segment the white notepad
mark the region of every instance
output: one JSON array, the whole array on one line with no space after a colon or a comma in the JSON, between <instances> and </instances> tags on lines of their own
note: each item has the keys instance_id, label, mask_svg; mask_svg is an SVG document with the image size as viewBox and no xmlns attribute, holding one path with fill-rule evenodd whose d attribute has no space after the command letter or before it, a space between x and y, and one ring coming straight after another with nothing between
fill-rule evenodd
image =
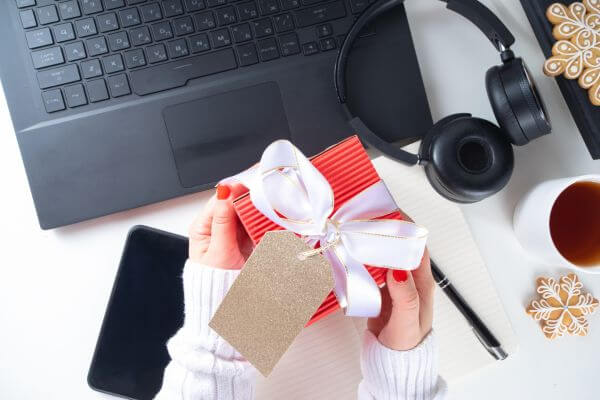
<instances>
[{"instance_id":1,"label":"white notepad","mask_svg":"<svg viewBox=\"0 0 600 400\"><path fill-rule=\"evenodd\" d=\"M469 304L499 340L506 351L511 354L517 350L518 343L466 222L459 207L438 195L430 186L422 168L406 167L383 157L377 157L372 162L402 210L429 230L428 246L431 256ZM268 379L260 376L257 387L257 399L355 399L357 387L361 379L359 364L360 347L366 320L348 318L339 312L304 329ZM439 346L439 373L449 382L482 367L496 362L479 342L464 319L442 291L437 289L434 313L434 328ZM411 151L417 148L417 144L408 147Z\"/></svg>"}]
</instances>

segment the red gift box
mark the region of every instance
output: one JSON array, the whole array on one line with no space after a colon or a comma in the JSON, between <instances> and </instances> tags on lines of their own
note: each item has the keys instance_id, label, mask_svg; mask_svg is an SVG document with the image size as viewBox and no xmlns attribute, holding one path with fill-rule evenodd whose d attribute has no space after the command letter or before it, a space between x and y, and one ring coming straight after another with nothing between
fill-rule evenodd
<instances>
[{"instance_id":1,"label":"red gift box","mask_svg":"<svg viewBox=\"0 0 600 400\"><path fill-rule=\"evenodd\" d=\"M353 136L331 147L310 159L312 163L328 181L334 193L334 209L332 215L343 204L367 188L381 180L373 166L365 150L357 136ZM284 229L259 212L253 205L247 192L234 201L234 207L245 229L256 246L266 232ZM310 320L307 326L339 309L339 305L333 292L331 292ZM366 266L369 273L380 286L384 283L387 269L378 267ZM380 218L404 220L403 215L399 212L395 212Z\"/></svg>"}]
</instances>

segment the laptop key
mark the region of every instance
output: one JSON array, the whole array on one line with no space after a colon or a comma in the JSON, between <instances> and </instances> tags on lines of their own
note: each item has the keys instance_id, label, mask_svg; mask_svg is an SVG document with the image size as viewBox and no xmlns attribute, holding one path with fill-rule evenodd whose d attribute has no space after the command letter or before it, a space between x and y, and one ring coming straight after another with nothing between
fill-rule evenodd
<instances>
[{"instance_id":1,"label":"laptop key","mask_svg":"<svg viewBox=\"0 0 600 400\"><path fill-rule=\"evenodd\" d=\"M103 54L108 53L108 47L106 41L104 37L96 37L88 40L86 42L87 51L91 58L92 57L97 56Z\"/></svg>"},{"instance_id":2,"label":"laptop key","mask_svg":"<svg viewBox=\"0 0 600 400\"><path fill-rule=\"evenodd\" d=\"M34 67L34 68L39 69L64 63L64 58L60 47L52 47L32 52L31 55Z\"/></svg>"},{"instance_id":3,"label":"laptop key","mask_svg":"<svg viewBox=\"0 0 600 400\"><path fill-rule=\"evenodd\" d=\"M142 22L141 21L140 16L138 10L135 8L132 8L119 11L119 15L121 20L122 26L126 28L138 25Z\"/></svg>"},{"instance_id":4,"label":"laptop key","mask_svg":"<svg viewBox=\"0 0 600 400\"><path fill-rule=\"evenodd\" d=\"M350 0L350 7L353 14L356 14L360 13L366 9L369 5L369 0Z\"/></svg>"},{"instance_id":5,"label":"laptop key","mask_svg":"<svg viewBox=\"0 0 600 400\"><path fill-rule=\"evenodd\" d=\"M66 1L58 3L59 11L61 19L66 20L76 18L81 16L80 9L77 0L69 0L71 1Z\"/></svg>"},{"instance_id":6,"label":"laptop key","mask_svg":"<svg viewBox=\"0 0 600 400\"><path fill-rule=\"evenodd\" d=\"M49 5L43 7L37 8L38 19L40 24L43 25L54 23L59 21L57 10L55 5Z\"/></svg>"},{"instance_id":7,"label":"laptop key","mask_svg":"<svg viewBox=\"0 0 600 400\"><path fill-rule=\"evenodd\" d=\"M66 23L64 24L57 25L52 28L55 39L57 43L61 43L67 41L75 39L75 33L73 27L71 23Z\"/></svg>"},{"instance_id":8,"label":"laptop key","mask_svg":"<svg viewBox=\"0 0 600 400\"><path fill-rule=\"evenodd\" d=\"M130 37L132 42L134 46L139 46L145 44L151 43L152 40L150 34L148 27L144 26L142 27L133 29L129 31Z\"/></svg>"},{"instance_id":9,"label":"laptop key","mask_svg":"<svg viewBox=\"0 0 600 400\"><path fill-rule=\"evenodd\" d=\"M296 23L298 27L304 27L317 24L344 17L346 14L345 8L341 0L329 3L315 6L303 9L295 12Z\"/></svg>"},{"instance_id":10,"label":"laptop key","mask_svg":"<svg viewBox=\"0 0 600 400\"><path fill-rule=\"evenodd\" d=\"M172 41L167 43L167 48L169 57L173 59L189 55L189 50L186 43L185 39L177 39L179 40Z\"/></svg>"},{"instance_id":11,"label":"laptop key","mask_svg":"<svg viewBox=\"0 0 600 400\"><path fill-rule=\"evenodd\" d=\"M93 103L109 99L108 91L104 79L98 79L96 80L88 81L86 85L87 92L88 96L90 102Z\"/></svg>"},{"instance_id":12,"label":"laptop key","mask_svg":"<svg viewBox=\"0 0 600 400\"><path fill-rule=\"evenodd\" d=\"M214 17L212 11L207 11L202 13L194 15L194 17L198 30L202 30L211 29L215 27L216 25Z\"/></svg>"},{"instance_id":13,"label":"laptop key","mask_svg":"<svg viewBox=\"0 0 600 400\"><path fill-rule=\"evenodd\" d=\"M191 16L186 16L174 20L173 23L174 29L176 36L180 36L189 34L194 32L194 25Z\"/></svg>"},{"instance_id":14,"label":"laptop key","mask_svg":"<svg viewBox=\"0 0 600 400\"><path fill-rule=\"evenodd\" d=\"M64 102L60 89L56 89L54 90L46 91L42 93L42 97L46 111L49 113L51 113L63 110L66 108Z\"/></svg>"},{"instance_id":15,"label":"laptop key","mask_svg":"<svg viewBox=\"0 0 600 400\"><path fill-rule=\"evenodd\" d=\"M300 3L299 0L281 0L282 8L284 10L289 10L294 9L300 7Z\"/></svg>"},{"instance_id":16,"label":"laptop key","mask_svg":"<svg viewBox=\"0 0 600 400\"><path fill-rule=\"evenodd\" d=\"M195 35L189 37L190 49L192 53L199 53L205 51L210 50L210 46L208 36L203 33Z\"/></svg>"},{"instance_id":17,"label":"laptop key","mask_svg":"<svg viewBox=\"0 0 600 400\"><path fill-rule=\"evenodd\" d=\"M276 13L279 11L279 6L277 0L258 0L259 5L261 12L262 15L268 15Z\"/></svg>"},{"instance_id":18,"label":"laptop key","mask_svg":"<svg viewBox=\"0 0 600 400\"><path fill-rule=\"evenodd\" d=\"M120 51L129 48L130 44L129 39L126 32L123 31L108 35L108 40L109 48L114 52Z\"/></svg>"},{"instance_id":19,"label":"laptop key","mask_svg":"<svg viewBox=\"0 0 600 400\"><path fill-rule=\"evenodd\" d=\"M85 79L89 79L97 77L103 74L100 62L97 58L92 60L85 61L80 64L82 74Z\"/></svg>"},{"instance_id":20,"label":"laptop key","mask_svg":"<svg viewBox=\"0 0 600 400\"><path fill-rule=\"evenodd\" d=\"M16 4L18 8L23 8L36 5L36 1L34 0L16 0Z\"/></svg>"},{"instance_id":21,"label":"laptop key","mask_svg":"<svg viewBox=\"0 0 600 400\"><path fill-rule=\"evenodd\" d=\"M183 14L183 6L180 0L163 0L162 4L165 11L165 17L169 18L175 16Z\"/></svg>"},{"instance_id":22,"label":"laptop key","mask_svg":"<svg viewBox=\"0 0 600 400\"><path fill-rule=\"evenodd\" d=\"M300 47L298 39L296 33L288 33L290 34L283 35L279 37L280 47L282 56L288 56L300 53Z\"/></svg>"},{"instance_id":23,"label":"laptop key","mask_svg":"<svg viewBox=\"0 0 600 400\"><path fill-rule=\"evenodd\" d=\"M259 59L258 58L258 54L255 45L252 43L246 43L248 44L241 45L236 47L236 50L241 67L242 66L246 66L258 63Z\"/></svg>"},{"instance_id":24,"label":"laptop key","mask_svg":"<svg viewBox=\"0 0 600 400\"><path fill-rule=\"evenodd\" d=\"M128 5L133 5L143 3L147 1L148 0L129 0L127 1Z\"/></svg>"},{"instance_id":25,"label":"laptop key","mask_svg":"<svg viewBox=\"0 0 600 400\"><path fill-rule=\"evenodd\" d=\"M142 69L136 70L130 72L130 81L135 93L139 95L145 95L183 86L190 80L237 68L237 63L232 48L226 48L221 50L182 59Z\"/></svg>"},{"instance_id":26,"label":"laptop key","mask_svg":"<svg viewBox=\"0 0 600 400\"><path fill-rule=\"evenodd\" d=\"M67 60L71 62L76 61L82 59L86 57L86 53L82 42L74 42L64 46L64 50Z\"/></svg>"},{"instance_id":27,"label":"laptop key","mask_svg":"<svg viewBox=\"0 0 600 400\"><path fill-rule=\"evenodd\" d=\"M49 28L48 27L40 29L26 32L26 38L29 48L33 49L53 44L54 42Z\"/></svg>"},{"instance_id":28,"label":"laptop key","mask_svg":"<svg viewBox=\"0 0 600 400\"><path fill-rule=\"evenodd\" d=\"M279 53L277 43L274 37L263 39L257 42L258 53L261 61L267 61L279 58Z\"/></svg>"},{"instance_id":29,"label":"laptop key","mask_svg":"<svg viewBox=\"0 0 600 400\"><path fill-rule=\"evenodd\" d=\"M186 9L188 12L192 12L201 10L205 8L205 5L203 0L184 0L185 5Z\"/></svg>"},{"instance_id":30,"label":"laptop key","mask_svg":"<svg viewBox=\"0 0 600 400\"><path fill-rule=\"evenodd\" d=\"M69 108L73 108L84 105L88 103L86 95L82 84L75 84L77 85L68 86L63 89L63 93L66 101Z\"/></svg>"},{"instance_id":31,"label":"laptop key","mask_svg":"<svg viewBox=\"0 0 600 400\"><path fill-rule=\"evenodd\" d=\"M224 7L216 9L215 12L218 25L221 26L229 25L234 23L237 21L235 9L231 6L226 6L228 7Z\"/></svg>"},{"instance_id":32,"label":"laptop key","mask_svg":"<svg viewBox=\"0 0 600 400\"><path fill-rule=\"evenodd\" d=\"M150 46L145 49L148 61L151 64L166 60L167 58L166 52L165 48L163 44L157 44L159 45Z\"/></svg>"},{"instance_id":33,"label":"laptop key","mask_svg":"<svg viewBox=\"0 0 600 400\"><path fill-rule=\"evenodd\" d=\"M103 10L102 3L101 5L101 0L80 0L81 6L83 13L87 15L102 12Z\"/></svg>"},{"instance_id":34,"label":"laptop key","mask_svg":"<svg viewBox=\"0 0 600 400\"><path fill-rule=\"evenodd\" d=\"M28 29L28 28L32 28L37 26L37 22L33 10L29 9L30 10L21 11L20 13L20 17L23 28Z\"/></svg>"},{"instance_id":35,"label":"laptop key","mask_svg":"<svg viewBox=\"0 0 600 400\"><path fill-rule=\"evenodd\" d=\"M335 38L324 38L326 39L321 39L319 43L320 49L323 51L327 51L335 49L337 45Z\"/></svg>"},{"instance_id":36,"label":"laptop key","mask_svg":"<svg viewBox=\"0 0 600 400\"><path fill-rule=\"evenodd\" d=\"M157 23L152 25L152 34L155 41L159 41L169 39L173 37L173 31L169 22L170 21L162 21L164 22Z\"/></svg>"},{"instance_id":37,"label":"laptop key","mask_svg":"<svg viewBox=\"0 0 600 400\"><path fill-rule=\"evenodd\" d=\"M294 29L294 24L291 15L286 13L287 14L281 14L273 17L274 27L275 25L275 30L279 33L283 33Z\"/></svg>"},{"instance_id":38,"label":"laptop key","mask_svg":"<svg viewBox=\"0 0 600 400\"><path fill-rule=\"evenodd\" d=\"M215 7L227 4L227 0L206 0L206 3L207 7Z\"/></svg>"},{"instance_id":39,"label":"laptop key","mask_svg":"<svg viewBox=\"0 0 600 400\"><path fill-rule=\"evenodd\" d=\"M104 5L106 10L110 10L118 8L126 6L125 5L124 0L104 0Z\"/></svg>"},{"instance_id":40,"label":"laptop key","mask_svg":"<svg viewBox=\"0 0 600 400\"><path fill-rule=\"evenodd\" d=\"M119 29L119 24L115 13L111 12L112 13L103 14L96 17L99 29L101 33L110 32Z\"/></svg>"},{"instance_id":41,"label":"laptop key","mask_svg":"<svg viewBox=\"0 0 600 400\"><path fill-rule=\"evenodd\" d=\"M324 24L322 25L318 25L316 28L316 32L318 37L321 38L326 37L332 35L333 31L331 25L332 24Z\"/></svg>"},{"instance_id":42,"label":"laptop key","mask_svg":"<svg viewBox=\"0 0 600 400\"><path fill-rule=\"evenodd\" d=\"M244 21L255 18L258 16L258 11L255 3L253 2L249 2L245 3L236 5L237 10L241 21Z\"/></svg>"},{"instance_id":43,"label":"laptop key","mask_svg":"<svg viewBox=\"0 0 600 400\"><path fill-rule=\"evenodd\" d=\"M88 18L84 19L75 21L75 29L78 37L85 37L97 34L96 26L93 18Z\"/></svg>"},{"instance_id":44,"label":"laptop key","mask_svg":"<svg viewBox=\"0 0 600 400\"><path fill-rule=\"evenodd\" d=\"M273 28L271 22L269 18L266 18L258 20L252 22L254 27L255 35L258 38L270 35L274 34L273 33Z\"/></svg>"},{"instance_id":45,"label":"laptop key","mask_svg":"<svg viewBox=\"0 0 600 400\"><path fill-rule=\"evenodd\" d=\"M124 52L125 63L127 68L131 69L141 67L146 65L146 60L142 49L137 49L133 50Z\"/></svg>"},{"instance_id":46,"label":"laptop key","mask_svg":"<svg viewBox=\"0 0 600 400\"><path fill-rule=\"evenodd\" d=\"M213 31L209 33L212 43L213 48L218 48L230 45L231 43L231 38L228 30L229 29L226 28Z\"/></svg>"},{"instance_id":47,"label":"laptop key","mask_svg":"<svg viewBox=\"0 0 600 400\"><path fill-rule=\"evenodd\" d=\"M78 81L81 79L77 66L73 64L70 64L56 68L44 70L37 73L38 82L41 89L45 89L56 86L70 83Z\"/></svg>"},{"instance_id":48,"label":"laptop key","mask_svg":"<svg viewBox=\"0 0 600 400\"><path fill-rule=\"evenodd\" d=\"M112 97L119 97L131 94L131 91L126 74L120 74L118 75L114 75L107 78L107 82L110 93Z\"/></svg>"},{"instance_id":49,"label":"laptop key","mask_svg":"<svg viewBox=\"0 0 600 400\"><path fill-rule=\"evenodd\" d=\"M160 6L158 3L154 3L142 6L141 5L140 10L143 22L152 22L158 20L162 18L162 14Z\"/></svg>"},{"instance_id":50,"label":"laptop key","mask_svg":"<svg viewBox=\"0 0 600 400\"><path fill-rule=\"evenodd\" d=\"M103 68L106 73L109 74L122 71L125 69L122 58L120 54L115 54L103 57L102 60Z\"/></svg>"},{"instance_id":51,"label":"laptop key","mask_svg":"<svg viewBox=\"0 0 600 400\"><path fill-rule=\"evenodd\" d=\"M317 43L313 41L313 42L304 43L302 46L302 50L304 55L306 56L315 54L319 51Z\"/></svg>"},{"instance_id":52,"label":"laptop key","mask_svg":"<svg viewBox=\"0 0 600 400\"><path fill-rule=\"evenodd\" d=\"M244 23L232 27L231 30L233 38L236 43L239 43L247 41L252 39L252 35L250 27L248 23Z\"/></svg>"}]
</instances>

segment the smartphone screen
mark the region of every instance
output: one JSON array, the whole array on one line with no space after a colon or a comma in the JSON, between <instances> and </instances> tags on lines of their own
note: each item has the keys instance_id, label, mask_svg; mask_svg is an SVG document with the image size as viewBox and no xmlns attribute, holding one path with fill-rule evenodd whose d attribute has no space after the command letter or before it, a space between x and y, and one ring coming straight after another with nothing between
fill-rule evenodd
<instances>
[{"instance_id":1,"label":"smartphone screen","mask_svg":"<svg viewBox=\"0 0 600 400\"><path fill-rule=\"evenodd\" d=\"M166 343L184 323L182 275L184 265L188 255L188 241L184 237L142 226L136 226L129 233L97 343L95 352L88 375L88 383L95 390L137 400L151 400L160 389L164 370L170 359L166 347Z\"/></svg>"}]
</instances>

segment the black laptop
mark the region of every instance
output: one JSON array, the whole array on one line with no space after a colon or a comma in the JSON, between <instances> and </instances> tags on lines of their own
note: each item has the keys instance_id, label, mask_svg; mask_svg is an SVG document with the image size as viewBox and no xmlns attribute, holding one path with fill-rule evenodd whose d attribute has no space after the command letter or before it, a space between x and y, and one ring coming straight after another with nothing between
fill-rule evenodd
<instances>
[{"instance_id":1,"label":"black laptop","mask_svg":"<svg viewBox=\"0 0 600 400\"><path fill-rule=\"evenodd\" d=\"M205 189L221 178L236 173L257 161L264 147L275 139L290 139L309 156L352 134L337 102L333 85L333 63L340 43L354 19L370 4L368 0L4 0L0 1L0 75L42 229L57 227ZM389 142L420 135L431 126L431 119L404 9L400 7L364 31L351 56L348 79L352 107Z\"/></svg>"}]
</instances>

